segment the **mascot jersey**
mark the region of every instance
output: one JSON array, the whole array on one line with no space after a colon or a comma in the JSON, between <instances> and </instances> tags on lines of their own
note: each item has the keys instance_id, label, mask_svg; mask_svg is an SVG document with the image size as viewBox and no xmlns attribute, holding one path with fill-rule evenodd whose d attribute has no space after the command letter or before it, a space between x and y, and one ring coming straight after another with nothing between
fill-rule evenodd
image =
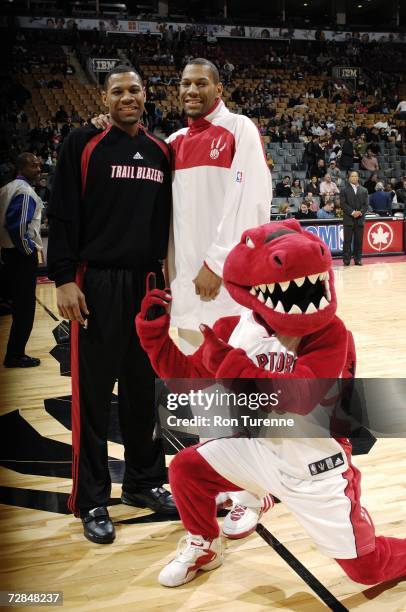
<instances>
[{"instance_id":1,"label":"mascot jersey","mask_svg":"<svg viewBox=\"0 0 406 612\"><path fill-rule=\"evenodd\" d=\"M218 320L200 348L191 356L183 355L168 336L169 316L165 315L151 321L145 321L140 313L135 321L142 346L148 353L155 371L163 378L226 378L335 379L353 372L355 359L352 337L336 314L336 298L330 251L319 238L303 230L296 220L283 222L270 223L243 233L240 243L230 252L224 267L224 283L230 295L235 301L249 310L241 316L224 317ZM342 450L347 441L327 438L263 438L260 442L273 448L281 471L297 478L319 480L331 475L330 469L323 473L312 473L311 466L315 463L334 457L334 473L341 473L348 468L346 453ZM313 403L304 390L300 403L294 410L300 415L306 415ZM295 352L287 351L277 336L298 337L298 346ZM223 461L209 445L203 447L205 456L217 469ZM163 293L156 289L157 300ZM332 381L326 380L326 390Z\"/></svg>"},{"instance_id":2,"label":"mascot jersey","mask_svg":"<svg viewBox=\"0 0 406 612\"><path fill-rule=\"evenodd\" d=\"M306 432L312 429L309 415L295 414L295 435L298 436L299 429L305 432L303 437L283 437L283 429L275 431L273 437L259 439L260 443L265 445L274 452L273 462L280 472L302 480L319 480L330 477L333 469L336 474L344 472L348 469L347 455L343 449L342 442L330 437L314 438L306 438ZM296 352L287 349L273 332L266 329L264 325L255 321L253 311L241 314L240 319L228 340L228 344L233 347L243 349L253 364L258 365L270 373L287 373L295 375L295 366L297 359ZM223 473L225 465L224 455L217 446L207 444L202 447L200 452L218 471ZM312 411L317 421L324 424L324 436L329 430L329 421L331 412L322 406L315 406ZM324 472L312 471L314 465L334 456L334 466ZM227 458L231 466L238 461L238 456ZM256 467L257 470L266 470L268 466L261 464ZM244 489L246 484L241 480L238 484ZM285 435L289 436L289 429L285 430ZM321 411L326 412L324 420ZM228 479L232 474L227 474Z\"/></svg>"},{"instance_id":3,"label":"mascot jersey","mask_svg":"<svg viewBox=\"0 0 406 612\"><path fill-rule=\"evenodd\" d=\"M204 262L213 272L222 277L224 261L230 250L238 241L243 231L249 227L267 222L270 216L270 207L272 196L272 184L271 175L267 166L259 133L253 122L247 117L231 113L219 99L208 114L190 123L189 127L181 129L170 136L167 141L173 153L173 222L168 257L168 264L173 300L171 312L171 325L188 329L197 329L201 321L211 325L222 315L241 313L242 307L232 300L223 286L215 301L203 303L195 293L193 281Z\"/></svg>"}]
</instances>

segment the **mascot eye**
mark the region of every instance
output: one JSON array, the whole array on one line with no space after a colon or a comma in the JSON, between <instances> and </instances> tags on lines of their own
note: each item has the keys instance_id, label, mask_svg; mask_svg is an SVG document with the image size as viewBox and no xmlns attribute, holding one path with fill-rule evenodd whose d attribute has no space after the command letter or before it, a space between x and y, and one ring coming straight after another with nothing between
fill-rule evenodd
<instances>
[{"instance_id":1,"label":"mascot eye","mask_svg":"<svg viewBox=\"0 0 406 612\"><path fill-rule=\"evenodd\" d=\"M255 245L251 238L248 235L246 238L246 245L250 248L255 248Z\"/></svg>"}]
</instances>

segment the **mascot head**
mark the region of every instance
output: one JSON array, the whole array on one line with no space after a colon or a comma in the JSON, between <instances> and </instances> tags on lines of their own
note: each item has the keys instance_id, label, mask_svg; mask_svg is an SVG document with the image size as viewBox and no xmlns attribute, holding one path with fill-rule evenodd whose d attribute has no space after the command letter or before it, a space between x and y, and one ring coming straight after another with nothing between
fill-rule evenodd
<instances>
[{"instance_id":1,"label":"mascot head","mask_svg":"<svg viewBox=\"0 0 406 612\"><path fill-rule=\"evenodd\" d=\"M304 231L298 222L293 220L272 222L244 232L239 243L230 252L225 262L223 273L224 284L234 300L252 311L277 333L290 336L303 336L312 333L325 326L334 316L337 305L333 273L331 268L332 260L330 252L325 243L312 233Z\"/></svg>"}]
</instances>

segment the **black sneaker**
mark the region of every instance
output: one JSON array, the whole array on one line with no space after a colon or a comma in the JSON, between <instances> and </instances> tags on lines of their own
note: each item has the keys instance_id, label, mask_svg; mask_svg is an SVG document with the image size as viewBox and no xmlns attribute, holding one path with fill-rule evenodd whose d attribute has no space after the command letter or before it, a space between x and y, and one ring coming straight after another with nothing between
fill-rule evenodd
<instances>
[{"instance_id":1,"label":"black sneaker","mask_svg":"<svg viewBox=\"0 0 406 612\"><path fill-rule=\"evenodd\" d=\"M32 357L25 355L18 357L5 358L3 365L8 368L23 368L36 367L40 365L40 359Z\"/></svg>"},{"instance_id":2,"label":"black sneaker","mask_svg":"<svg viewBox=\"0 0 406 612\"><path fill-rule=\"evenodd\" d=\"M113 542L115 538L115 529L108 512L107 508L103 507L97 507L84 514L81 518L83 525L85 538L95 543L104 544Z\"/></svg>"},{"instance_id":3,"label":"black sneaker","mask_svg":"<svg viewBox=\"0 0 406 612\"><path fill-rule=\"evenodd\" d=\"M121 499L122 503L133 506L143 508L147 507L158 513L174 515L177 515L178 513L172 494L162 486L150 489L140 489L139 491L132 493L122 491Z\"/></svg>"}]
</instances>

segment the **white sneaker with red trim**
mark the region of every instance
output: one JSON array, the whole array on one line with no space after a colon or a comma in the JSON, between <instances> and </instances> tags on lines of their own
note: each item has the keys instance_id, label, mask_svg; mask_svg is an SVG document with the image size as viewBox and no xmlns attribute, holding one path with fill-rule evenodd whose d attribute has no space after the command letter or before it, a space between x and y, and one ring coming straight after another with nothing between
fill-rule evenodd
<instances>
[{"instance_id":1,"label":"white sneaker with red trim","mask_svg":"<svg viewBox=\"0 0 406 612\"><path fill-rule=\"evenodd\" d=\"M228 538L233 539L238 539L246 537L253 533L256 529L258 523L263 514L273 507L274 501L270 494L264 497L262 501L262 506L258 507L250 507L239 504L234 504L232 508L225 518L223 523L222 530L223 534Z\"/></svg>"},{"instance_id":2,"label":"white sneaker with red trim","mask_svg":"<svg viewBox=\"0 0 406 612\"><path fill-rule=\"evenodd\" d=\"M162 586L173 587L179 586L193 580L199 570L207 571L212 570L218 567L223 563L224 557L223 547L221 537L212 540L207 540L200 536L188 533L179 540L176 557L160 572L158 580Z\"/></svg>"},{"instance_id":3,"label":"white sneaker with red trim","mask_svg":"<svg viewBox=\"0 0 406 612\"><path fill-rule=\"evenodd\" d=\"M219 493L216 497L215 502L216 500L217 510L232 508L233 503L229 493Z\"/></svg>"}]
</instances>

